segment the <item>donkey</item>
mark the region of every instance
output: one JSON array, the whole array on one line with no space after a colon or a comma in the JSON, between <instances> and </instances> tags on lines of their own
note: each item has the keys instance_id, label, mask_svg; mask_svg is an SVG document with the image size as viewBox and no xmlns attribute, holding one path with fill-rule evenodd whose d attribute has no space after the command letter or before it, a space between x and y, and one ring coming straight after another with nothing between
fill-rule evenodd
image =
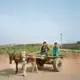
<instances>
[{"instance_id":1,"label":"donkey","mask_svg":"<svg viewBox=\"0 0 80 80\"><path fill-rule=\"evenodd\" d=\"M15 49L13 53L6 52L9 54L9 62L11 65L13 60L14 61L16 65L16 74L18 71L18 64L22 62L22 58L21 54L17 54L19 55L15 54Z\"/></svg>"},{"instance_id":2,"label":"donkey","mask_svg":"<svg viewBox=\"0 0 80 80\"><path fill-rule=\"evenodd\" d=\"M32 66L32 71L33 73L35 68L37 73L38 71L38 69L36 61L36 57L32 55L28 54L27 55L25 51L22 51L23 63L23 67L22 65L23 71L23 76L26 76L26 71L28 68L30 63Z\"/></svg>"}]
</instances>

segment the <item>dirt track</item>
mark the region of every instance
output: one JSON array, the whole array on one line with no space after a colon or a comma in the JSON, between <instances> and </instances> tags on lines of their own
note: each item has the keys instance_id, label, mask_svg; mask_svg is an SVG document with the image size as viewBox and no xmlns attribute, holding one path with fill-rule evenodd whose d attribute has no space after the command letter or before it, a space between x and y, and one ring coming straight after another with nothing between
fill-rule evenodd
<instances>
[{"instance_id":1,"label":"dirt track","mask_svg":"<svg viewBox=\"0 0 80 80\"><path fill-rule=\"evenodd\" d=\"M38 72L40 73L33 73L29 72L26 74L29 74L25 77L21 76L23 74L20 72L17 74L14 73L15 69L15 67L14 62L11 66L9 63L7 58L5 59L2 58L0 61L0 80L2 79L3 80L50 80L48 79L53 80L80 80L80 76L79 78L80 74L80 58L78 57L77 59L67 58L66 57L63 61L63 67L61 72L52 72L52 66L50 65L45 65L44 69L41 69L43 70Z\"/></svg>"}]
</instances>

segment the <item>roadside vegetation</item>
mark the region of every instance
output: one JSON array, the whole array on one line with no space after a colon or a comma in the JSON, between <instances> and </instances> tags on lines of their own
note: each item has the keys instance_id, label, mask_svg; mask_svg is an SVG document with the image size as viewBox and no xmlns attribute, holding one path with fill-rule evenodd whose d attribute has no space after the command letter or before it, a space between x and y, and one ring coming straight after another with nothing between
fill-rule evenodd
<instances>
[{"instance_id":1,"label":"roadside vegetation","mask_svg":"<svg viewBox=\"0 0 80 80\"><path fill-rule=\"evenodd\" d=\"M21 51L25 51L29 53L37 52L41 52L40 51L41 44L27 44L25 45L10 45L4 46L0 46L0 54L6 54L7 52L12 53L13 51L14 49L17 55L18 52L19 54L20 52ZM80 53L80 49L73 48L71 49L60 49L60 53L62 54L65 53L63 54L70 53ZM52 53L52 45L49 45L50 50L49 53L49 54Z\"/></svg>"}]
</instances>

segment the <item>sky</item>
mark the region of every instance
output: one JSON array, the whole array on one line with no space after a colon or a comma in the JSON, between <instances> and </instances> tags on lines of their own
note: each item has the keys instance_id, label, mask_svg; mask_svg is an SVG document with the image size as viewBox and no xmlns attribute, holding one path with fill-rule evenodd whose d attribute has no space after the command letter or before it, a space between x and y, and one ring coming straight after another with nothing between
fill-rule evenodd
<instances>
[{"instance_id":1,"label":"sky","mask_svg":"<svg viewBox=\"0 0 80 80\"><path fill-rule=\"evenodd\" d=\"M45 41L49 42L47 43L52 43L56 42L60 43L61 42L61 38L60 34L62 33L62 42L65 43L71 43L76 42L80 40L80 7L80 0L0 0L0 44L16 44L35 43L39 43Z\"/></svg>"}]
</instances>

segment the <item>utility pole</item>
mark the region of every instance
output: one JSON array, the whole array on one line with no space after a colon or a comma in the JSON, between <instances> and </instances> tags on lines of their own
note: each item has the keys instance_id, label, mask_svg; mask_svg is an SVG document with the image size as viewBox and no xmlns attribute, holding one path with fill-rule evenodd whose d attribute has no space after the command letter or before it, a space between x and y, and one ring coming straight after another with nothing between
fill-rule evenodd
<instances>
[{"instance_id":1,"label":"utility pole","mask_svg":"<svg viewBox=\"0 0 80 80\"><path fill-rule=\"evenodd\" d=\"M61 49L62 47L62 38L63 34L62 33L60 34L61 38Z\"/></svg>"}]
</instances>

